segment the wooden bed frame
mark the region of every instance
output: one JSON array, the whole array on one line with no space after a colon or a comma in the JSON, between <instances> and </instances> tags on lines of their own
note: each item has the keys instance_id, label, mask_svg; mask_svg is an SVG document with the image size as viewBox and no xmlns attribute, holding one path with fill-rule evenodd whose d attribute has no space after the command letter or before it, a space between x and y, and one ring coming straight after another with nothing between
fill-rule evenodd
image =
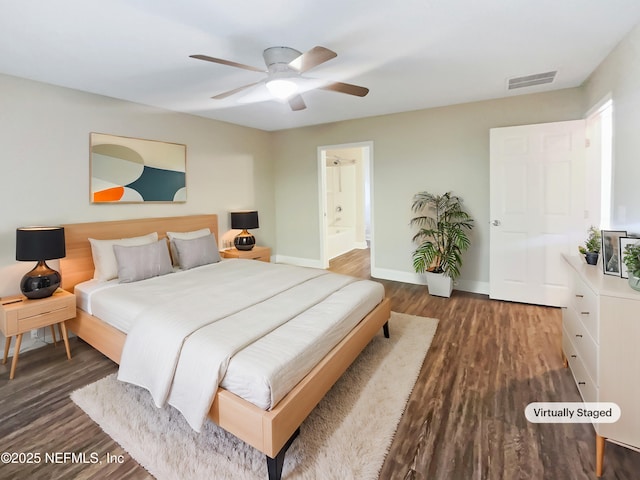
<instances>
[{"instance_id":1,"label":"wooden bed frame","mask_svg":"<svg viewBox=\"0 0 640 480\"><path fill-rule=\"evenodd\" d=\"M386 298L357 324L351 332L305 377L270 411L266 411L219 387L208 417L218 425L266 455L270 480L281 478L285 452L299 432L299 426L380 329L388 336L388 320L390 316L390 301ZM166 238L166 231L191 231L209 227L218 239L218 215L192 215L194 216L154 218L64 225L66 242L66 257L61 260L62 287L72 293L76 284L92 278L94 269L90 245L88 238L103 239L124 238L158 232L159 238ZM78 308L76 317L66 322L68 328L78 336L118 364L127 335Z\"/></svg>"}]
</instances>

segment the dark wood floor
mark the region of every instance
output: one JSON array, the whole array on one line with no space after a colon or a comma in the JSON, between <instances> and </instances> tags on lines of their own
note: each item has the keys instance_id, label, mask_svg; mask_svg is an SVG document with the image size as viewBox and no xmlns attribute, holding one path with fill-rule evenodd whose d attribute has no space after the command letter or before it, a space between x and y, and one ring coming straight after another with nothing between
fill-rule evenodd
<instances>
[{"instance_id":1,"label":"dark wood floor","mask_svg":"<svg viewBox=\"0 0 640 480\"><path fill-rule=\"evenodd\" d=\"M524 406L533 401L579 401L579 396L569 371L562 366L560 313L557 309L493 301L484 296L455 291L450 299L429 296L426 287L382 280L395 311L438 318L439 326L380 475L380 479L594 479L595 440L592 426L580 424L529 424L524 417ZM71 339L73 360L67 362L63 347L49 346L22 354L15 379L8 381L9 365L0 366L0 452L44 453L51 452L87 453L86 463L75 462L19 464L0 464L0 479L81 479L88 478L146 479L151 477L81 411L69 398L70 392L117 370L115 365L85 344ZM604 479L640 479L640 454L607 442ZM331 261L330 270L367 278L369 274L368 250L356 250ZM103 456L107 454L123 455L124 463L106 463ZM93 452L100 454L101 464L91 464Z\"/></svg>"}]
</instances>

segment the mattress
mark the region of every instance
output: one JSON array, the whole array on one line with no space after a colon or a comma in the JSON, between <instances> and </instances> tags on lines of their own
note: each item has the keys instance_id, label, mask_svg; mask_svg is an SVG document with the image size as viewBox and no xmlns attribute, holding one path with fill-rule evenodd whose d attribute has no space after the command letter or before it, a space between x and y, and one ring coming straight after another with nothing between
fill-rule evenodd
<instances>
[{"instance_id":1,"label":"mattress","mask_svg":"<svg viewBox=\"0 0 640 480\"><path fill-rule=\"evenodd\" d=\"M191 345L205 342L225 347L237 342L240 348L230 347L229 360L219 360L224 367L210 367L213 373L207 374L207 378L215 377L216 368L221 370L218 385L265 410L272 408L370 311L384 298L384 289L379 283L340 275L321 270L237 259L229 259L213 264L129 284L88 281L75 287L79 307L126 333L142 329L147 334L143 348L161 349L144 353L147 358L172 357L162 349L164 339L154 341L163 322L178 330L195 331L179 346L181 358L173 370L186 370L187 381L192 381L193 370L206 370L218 360L206 358L204 367L193 367L203 362L197 357L189 358ZM178 388L174 383L164 395L170 403L184 413L179 394L173 394ZM264 329L264 334L249 336L250 340L235 338L236 330L249 331L253 328ZM160 407L162 394L154 395L154 381L147 387ZM197 430L198 415L189 423ZM193 392L193 384L186 391ZM185 326L187 322L198 327ZM173 342L171 334L168 341Z\"/></svg>"}]
</instances>

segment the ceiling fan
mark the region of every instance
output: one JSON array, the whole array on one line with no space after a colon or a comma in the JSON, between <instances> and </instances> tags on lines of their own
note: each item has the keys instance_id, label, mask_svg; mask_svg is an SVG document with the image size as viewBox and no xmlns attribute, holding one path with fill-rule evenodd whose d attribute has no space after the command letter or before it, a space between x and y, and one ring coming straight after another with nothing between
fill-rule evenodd
<instances>
[{"instance_id":1,"label":"ceiling fan","mask_svg":"<svg viewBox=\"0 0 640 480\"><path fill-rule=\"evenodd\" d=\"M288 102L292 110L297 111L305 109L306 105L300 93L305 90L312 89L319 89L333 91L363 97L369 92L368 88L341 82L327 82L304 90L304 80L314 80L301 75L338 55L325 47L317 46L304 53L288 47L271 47L262 51L267 70L227 60L212 57L205 55L190 55L191 58L207 61L267 74L265 79L224 92L212 97L214 99L223 99L254 86L263 83L274 97Z\"/></svg>"}]
</instances>

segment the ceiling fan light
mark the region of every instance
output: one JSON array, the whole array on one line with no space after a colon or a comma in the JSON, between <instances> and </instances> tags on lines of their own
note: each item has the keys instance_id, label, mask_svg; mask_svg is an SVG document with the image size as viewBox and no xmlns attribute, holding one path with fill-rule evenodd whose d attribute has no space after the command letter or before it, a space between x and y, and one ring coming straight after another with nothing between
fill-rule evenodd
<instances>
[{"instance_id":1,"label":"ceiling fan light","mask_svg":"<svg viewBox=\"0 0 640 480\"><path fill-rule=\"evenodd\" d=\"M266 83L266 86L272 95L277 98L285 100L298 92L298 88L295 82L285 79L274 79L276 80L271 80Z\"/></svg>"}]
</instances>

